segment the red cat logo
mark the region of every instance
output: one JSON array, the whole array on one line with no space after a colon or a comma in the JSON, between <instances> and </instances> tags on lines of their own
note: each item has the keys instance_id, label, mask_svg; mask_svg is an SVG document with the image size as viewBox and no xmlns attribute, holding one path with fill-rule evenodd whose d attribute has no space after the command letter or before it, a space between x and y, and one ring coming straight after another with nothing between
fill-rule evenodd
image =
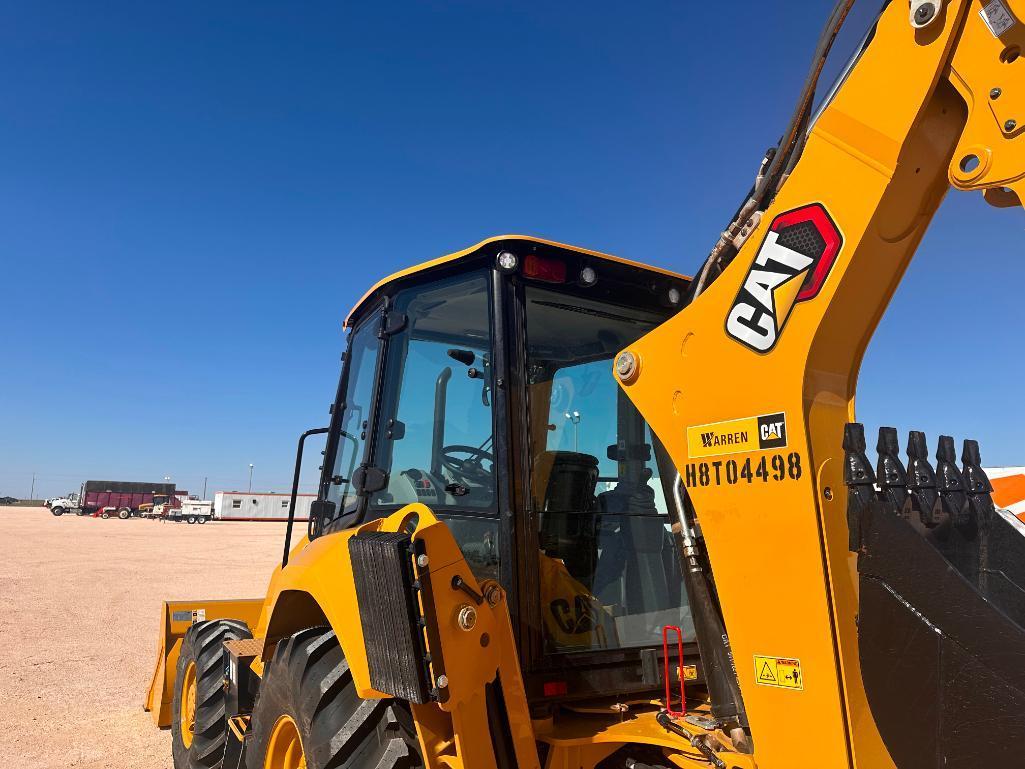
<instances>
[{"instance_id":1,"label":"red cat logo","mask_svg":"<svg viewBox=\"0 0 1025 769\"><path fill-rule=\"evenodd\" d=\"M774 218L726 320L727 334L756 352L767 352L774 347L795 305L813 298L818 294L830 271L842 246L842 235L824 207L817 202L778 215Z\"/></svg>"}]
</instances>

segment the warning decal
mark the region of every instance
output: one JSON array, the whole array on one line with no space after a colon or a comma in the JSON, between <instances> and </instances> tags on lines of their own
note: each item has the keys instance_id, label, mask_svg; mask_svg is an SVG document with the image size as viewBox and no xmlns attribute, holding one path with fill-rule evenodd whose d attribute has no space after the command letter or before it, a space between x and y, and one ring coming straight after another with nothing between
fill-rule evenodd
<instances>
[{"instance_id":1,"label":"warning decal","mask_svg":"<svg viewBox=\"0 0 1025 769\"><path fill-rule=\"evenodd\" d=\"M757 684L778 688L797 690L803 690L804 683L800 660L792 658L784 658L755 655L755 680Z\"/></svg>"},{"instance_id":2,"label":"warning decal","mask_svg":"<svg viewBox=\"0 0 1025 769\"><path fill-rule=\"evenodd\" d=\"M994 37L999 37L1016 24L1016 20L1002 0L989 0L989 2L984 2L983 6L979 13L982 19Z\"/></svg>"}]
</instances>

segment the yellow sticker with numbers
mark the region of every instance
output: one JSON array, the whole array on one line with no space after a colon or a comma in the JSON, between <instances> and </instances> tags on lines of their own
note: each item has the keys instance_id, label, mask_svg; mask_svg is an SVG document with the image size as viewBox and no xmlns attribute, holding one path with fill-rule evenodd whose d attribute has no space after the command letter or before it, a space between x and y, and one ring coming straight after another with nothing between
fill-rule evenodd
<instances>
[{"instance_id":1,"label":"yellow sticker with numbers","mask_svg":"<svg viewBox=\"0 0 1025 769\"><path fill-rule=\"evenodd\" d=\"M804 681L800 660L792 658L784 658L755 655L755 680L757 684L778 688L797 690L804 690Z\"/></svg>"}]
</instances>

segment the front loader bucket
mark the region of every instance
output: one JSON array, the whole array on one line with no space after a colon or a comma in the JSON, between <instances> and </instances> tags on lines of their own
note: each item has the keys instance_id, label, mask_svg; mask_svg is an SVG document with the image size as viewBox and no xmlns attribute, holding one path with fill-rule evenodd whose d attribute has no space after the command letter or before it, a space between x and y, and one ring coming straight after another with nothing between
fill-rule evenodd
<instances>
[{"instance_id":1,"label":"front loader bucket","mask_svg":"<svg viewBox=\"0 0 1025 769\"><path fill-rule=\"evenodd\" d=\"M927 511L913 501L918 489L912 489L908 505L896 506L904 497L890 488L897 474L880 462L879 492L865 454L864 436L860 425L848 425L844 448L852 549L857 551L860 590L858 628L862 680L875 722L896 766L900 769L970 769L985 766L1021 766L1025 756L1025 629L1016 619L1025 616L1025 596L1019 588L1020 563L1001 563L1001 559L1022 554L1025 538L1011 527L993 523L1000 515L983 504L989 493L967 484L963 495L950 494L942 476L936 493L918 496L932 501ZM909 487L930 473L914 469L918 459L909 448ZM947 450L943 438L939 456L941 467ZM972 479L971 462L965 462L965 476Z\"/></svg>"},{"instance_id":2,"label":"front loader bucket","mask_svg":"<svg viewBox=\"0 0 1025 769\"><path fill-rule=\"evenodd\" d=\"M247 599L164 602L162 612L161 627L156 664L144 704L144 710L151 712L154 723L160 727L169 727L171 723L171 703L173 695L177 663L183 637L191 625L201 621L219 619L234 619L243 621L251 628L255 627L259 619L263 603L263 598Z\"/></svg>"}]
</instances>

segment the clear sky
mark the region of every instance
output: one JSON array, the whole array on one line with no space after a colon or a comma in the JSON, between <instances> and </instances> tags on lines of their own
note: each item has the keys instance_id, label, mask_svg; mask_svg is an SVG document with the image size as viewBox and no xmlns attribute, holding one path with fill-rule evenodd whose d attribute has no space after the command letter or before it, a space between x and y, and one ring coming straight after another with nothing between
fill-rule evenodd
<instances>
[{"instance_id":1,"label":"clear sky","mask_svg":"<svg viewBox=\"0 0 1025 769\"><path fill-rule=\"evenodd\" d=\"M254 489L281 490L289 485L297 433L324 423L336 383L345 313L371 282L395 269L466 246L494 233L525 232L603 250L687 272L694 271L746 191L762 153L784 129L830 3L806 3L799 14L774 13L763 3L704 4L676 2L228 3L16 3L0 2L0 276L0 495L28 496L34 471L37 496L67 492L88 478L158 480L166 475L191 491L245 488L254 463ZM987 464L1025 464L1021 300L1025 268L1022 212L990 210L979 197L951 193L879 329L863 368L858 412L865 422L979 437ZM859 26L879 3L863 0Z\"/></svg>"}]
</instances>

